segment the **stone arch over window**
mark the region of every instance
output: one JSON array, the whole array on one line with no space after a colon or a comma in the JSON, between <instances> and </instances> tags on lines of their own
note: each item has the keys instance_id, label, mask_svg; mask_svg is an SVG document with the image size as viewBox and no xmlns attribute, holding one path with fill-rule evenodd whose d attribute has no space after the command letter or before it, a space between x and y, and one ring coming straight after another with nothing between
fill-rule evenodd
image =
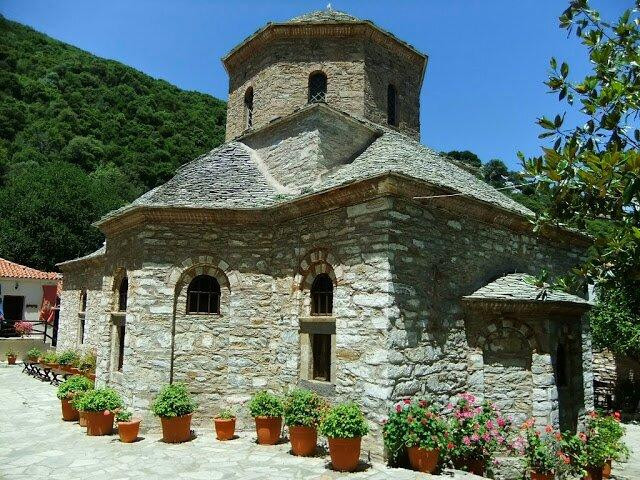
<instances>
[{"instance_id":1,"label":"stone arch over window","mask_svg":"<svg viewBox=\"0 0 640 480\"><path fill-rule=\"evenodd\" d=\"M254 92L253 87L249 86L245 92L244 97L245 128L252 128L253 124L254 100Z\"/></svg>"},{"instance_id":2,"label":"stone arch over window","mask_svg":"<svg viewBox=\"0 0 640 480\"><path fill-rule=\"evenodd\" d=\"M173 268L166 281L167 285L174 288L175 296L176 313L181 314L192 314L188 310L188 294L189 286L196 277L201 276L205 276L212 277L217 282L219 289L218 310L217 314L224 315L229 313L229 297L231 289L235 285L237 280L234 274L227 275L226 271L229 269L229 265L225 262L221 260L217 261L211 256L199 256L201 257L187 258L180 265Z\"/></svg>"},{"instance_id":3,"label":"stone arch over window","mask_svg":"<svg viewBox=\"0 0 640 480\"><path fill-rule=\"evenodd\" d=\"M316 275L310 289L311 297L311 315L322 316L330 316L333 312L333 297L334 283L330 276L326 273L321 273Z\"/></svg>"},{"instance_id":4,"label":"stone arch over window","mask_svg":"<svg viewBox=\"0 0 640 480\"><path fill-rule=\"evenodd\" d=\"M294 278L294 290L310 290L313 284L315 277L320 274L326 274L332 280L334 287L338 285L338 278L341 271L341 267L332 267L339 264L335 256L326 249L318 247L311 250L300 260L297 272Z\"/></svg>"},{"instance_id":5,"label":"stone arch over window","mask_svg":"<svg viewBox=\"0 0 640 480\"><path fill-rule=\"evenodd\" d=\"M325 73L321 71L316 71L309 74L308 85L308 103L321 103L326 101L327 85L327 77Z\"/></svg>"},{"instance_id":6,"label":"stone arch over window","mask_svg":"<svg viewBox=\"0 0 640 480\"><path fill-rule=\"evenodd\" d=\"M387 90L387 123L392 126L398 126L397 105L397 91L395 85L389 83Z\"/></svg>"}]
</instances>

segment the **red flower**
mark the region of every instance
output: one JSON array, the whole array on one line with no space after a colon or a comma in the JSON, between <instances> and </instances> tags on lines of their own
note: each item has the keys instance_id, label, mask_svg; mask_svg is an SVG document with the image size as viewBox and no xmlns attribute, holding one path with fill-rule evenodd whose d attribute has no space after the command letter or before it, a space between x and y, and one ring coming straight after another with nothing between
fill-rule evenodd
<instances>
[{"instance_id":1,"label":"red flower","mask_svg":"<svg viewBox=\"0 0 640 480\"><path fill-rule=\"evenodd\" d=\"M553 427L551 425L547 425L545 428L545 430L547 433L551 433L553 431Z\"/></svg>"},{"instance_id":2,"label":"red flower","mask_svg":"<svg viewBox=\"0 0 640 480\"><path fill-rule=\"evenodd\" d=\"M448 449L452 449L454 448L454 444L452 442L448 442L447 447Z\"/></svg>"},{"instance_id":3,"label":"red flower","mask_svg":"<svg viewBox=\"0 0 640 480\"><path fill-rule=\"evenodd\" d=\"M419 405L421 408L425 408L427 405L427 404L426 400L423 399L419 401Z\"/></svg>"},{"instance_id":4,"label":"red flower","mask_svg":"<svg viewBox=\"0 0 640 480\"><path fill-rule=\"evenodd\" d=\"M403 401L406 404L410 404L411 402L410 398L404 398Z\"/></svg>"},{"instance_id":5,"label":"red flower","mask_svg":"<svg viewBox=\"0 0 640 480\"><path fill-rule=\"evenodd\" d=\"M613 416L616 421L620 421L621 419L621 413L619 411L615 411L613 414Z\"/></svg>"},{"instance_id":6,"label":"red flower","mask_svg":"<svg viewBox=\"0 0 640 480\"><path fill-rule=\"evenodd\" d=\"M589 414L591 418L595 418L597 417L597 413L595 411L591 411Z\"/></svg>"},{"instance_id":7,"label":"red flower","mask_svg":"<svg viewBox=\"0 0 640 480\"><path fill-rule=\"evenodd\" d=\"M402 406L399 404L397 404L396 406L396 410L399 414L402 410Z\"/></svg>"}]
</instances>

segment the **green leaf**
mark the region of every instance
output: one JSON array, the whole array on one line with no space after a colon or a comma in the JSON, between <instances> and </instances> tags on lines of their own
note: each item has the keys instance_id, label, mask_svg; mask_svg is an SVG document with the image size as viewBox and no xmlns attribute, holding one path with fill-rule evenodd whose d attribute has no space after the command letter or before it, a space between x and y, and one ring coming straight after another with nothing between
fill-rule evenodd
<instances>
[{"instance_id":1,"label":"green leaf","mask_svg":"<svg viewBox=\"0 0 640 480\"><path fill-rule=\"evenodd\" d=\"M560 69L561 74L563 78L566 78L568 75L569 71L569 67L567 63L565 62L563 62Z\"/></svg>"}]
</instances>

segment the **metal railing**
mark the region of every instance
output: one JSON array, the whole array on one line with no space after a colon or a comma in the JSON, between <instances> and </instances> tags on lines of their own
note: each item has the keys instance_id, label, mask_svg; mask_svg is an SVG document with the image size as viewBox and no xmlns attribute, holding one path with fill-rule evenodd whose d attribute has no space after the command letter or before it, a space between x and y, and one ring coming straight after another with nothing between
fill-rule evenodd
<instances>
[{"instance_id":1,"label":"metal railing","mask_svg":"<svg viewBox=\"0 0 640 480\"><path fill-rule=\"evenodd\" d=\"M59 311L58 307L52 309L51 323L40 320L33 321L31 320L10 320L6 319L0 320L0 338L17 338L21 336L15 329L15 324L19 322L24 322L32 324L32 332L24 337L29 338L41 338L44 344L50 341L52 346L55 346L57 342L57 330Z\"/></svg>"}]
</instances>

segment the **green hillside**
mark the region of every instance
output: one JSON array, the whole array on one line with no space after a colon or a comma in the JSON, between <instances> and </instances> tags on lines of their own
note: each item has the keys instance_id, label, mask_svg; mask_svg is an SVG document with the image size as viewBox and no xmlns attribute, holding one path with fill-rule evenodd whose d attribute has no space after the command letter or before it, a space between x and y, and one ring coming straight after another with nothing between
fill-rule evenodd
<instances>
[{"instance_id":1,"label":"green hillside","mask_svg":"<svg viewBox=\"0 0 640 480\"><path fill-rule=\"evenodd\" d=\"M35 267L50 269L57 262L90 252L101 244L102 236L89 224L111 209L116 208L171 177L177 167L223 142L226 107L224 102L205 94L181 90L165 81L154 79L121 63L97 57L0 16L0 256Z\"/></svg>"}]
</instances>

